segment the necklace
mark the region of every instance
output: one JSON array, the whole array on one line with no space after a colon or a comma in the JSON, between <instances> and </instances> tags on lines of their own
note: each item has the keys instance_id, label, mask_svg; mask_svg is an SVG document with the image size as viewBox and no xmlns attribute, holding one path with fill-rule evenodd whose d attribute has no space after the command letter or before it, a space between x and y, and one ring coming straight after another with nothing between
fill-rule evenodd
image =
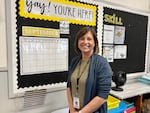
<instances>
[{"instance_id":1,"label":"necklace","mask_svg":"<svg viewBox=\"0 0 150 113\"><path fill-rule=\"evenodd\" d=\"M80 73L81 64L81 60L80 59L79 65L78 74L76 82L77 84L76 85L76 89L78 93L79 85L79 81L82 75L85 71L85 70L87 67L90 61L89 59L86 64L83 68L82 72Z\"/></svg>"}]
</instances>

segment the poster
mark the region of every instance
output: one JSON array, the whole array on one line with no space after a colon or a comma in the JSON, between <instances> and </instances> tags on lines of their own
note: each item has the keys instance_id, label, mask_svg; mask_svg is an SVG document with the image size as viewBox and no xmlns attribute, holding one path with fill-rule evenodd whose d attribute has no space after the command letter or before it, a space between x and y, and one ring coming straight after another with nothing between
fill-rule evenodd
<instances>
[{"instance_id":1,"label":"poster","mask_svg":"<svg viewBox=\"0 0 150 113\"><path fill-rule=\"evenodd\" d=\"M115 31L114 40L114 44L124 44L125 36L125 27L123 26L115 26Z\"/></svg>"},{"instance_id":2,"label":"poster","mask_svg":"<svg viewBox=\"0 0 150 113\"><path fill-rule=\"evenodd\" d=\"M108 62L113 62L114 60L114 49L113 45L104 45L103 48L103 57L105 57L106 58Z\"/></svg>"},{"instance_id":3,"label":"poster","mask_svg":"<svg viewBox=\"0 0 150 113\"><path fill-rule=\"evenodd\" d=\"M125 45L117 45L115 46L114 47L114 59L126 59L127 57L127 46Z\"/></svg>"},{"instance_id":4,"label":"poster","mask_svg":"<svg viewBox=\"0 0 150 113\"><path fill-rule=\"evenodd\" d=\"M114 32L115 28L114 25L104 25L103 38L103 43L112 44L113 44L114 38Z\"/></svg>"}]
</instances>

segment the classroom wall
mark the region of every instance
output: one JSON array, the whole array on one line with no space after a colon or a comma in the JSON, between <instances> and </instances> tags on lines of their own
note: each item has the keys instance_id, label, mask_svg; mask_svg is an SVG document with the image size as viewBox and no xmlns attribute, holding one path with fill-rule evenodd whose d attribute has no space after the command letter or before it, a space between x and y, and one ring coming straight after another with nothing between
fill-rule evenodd
<instances>
[{"instance_id":1,"label":"classroom wall","mask_svg":"<svg viewBox=\"0 0 150 113\"><path fill-rule=\"evenodd\" d=\"M7 72L0 72L0 101L1 99L0 106L0 112L3 113L50 113L54 110L60 108L67 107L66 92L65 90L62 90L55 92L48 93L45 98L45 100L44 105L33 107L29 109L23 109L24 103L24 99L23 97L13 98L10 99L8 93L8 79Z\"/></svg>"},{"instance_id":2,"label":"classroom wall","mask_svg":"<svg viewBox=\"0 0 150 113\"><path fill-rule=\"evenodd\" d=\"M61 90L54 92L50 92L46 95L46 99L45 100L44 105L38 106L31 109L23 109L24 99L23 97L11 98L9 98L9 83L8 79L7 60L7 39L6 35L7 33L5 29L7 22L6 24L5 18L5 0L1 0L0 9L0 35L1 33L0 38L0 101L1 99L0 106L0 112L3 113L51 113L53 110L58 109L65 107L67 107L66 91L65 90ZM150 1L148 0L139 0L137 3L137 0L124 0L126 1L118 0L106 0L103 2L108 3L117 4L121 6L130 8L135 10L139 10L145 12L150 12ZM8 3L11 1L7 0L6 1ZM84 1L90 1L88 0L81 0ZM7 4L6 8L9 8ZM89 0L91 1L93 0ZM102 0L98 0L100 1ZM14 1L15 3L15 0Z\"/></svg>"},{"instance_id":3,"label":"classroom wall","mask_svg":"<svg viewBox=\"0 0 150 113\"><path fill-rule=\"evenodd\" d=\"M6 32L5 27L5 2L6 1L2 0L0 6L0 46L1 44L0 51L0 58L1 56L0 61L0 68L7 67L7 56L6 51L7 53L6 48L6 34L5 30Z\"/></svg>"},{"instance_id":4,"label":"classroom wall","mask_svg":"<svg viewBox=\"0 0 150 113\"><path fill-rule=\"evenodd\" d=\"M148 0L142 0L138 1L134 0L127 0L123 1L119 0L106 0L104 1L110 2L114 4L118 4L119 5L124 6L131 9L136 10L144 11L149 12L150 8L149 3L150 1Z\"/></svg>"}]
</instances>

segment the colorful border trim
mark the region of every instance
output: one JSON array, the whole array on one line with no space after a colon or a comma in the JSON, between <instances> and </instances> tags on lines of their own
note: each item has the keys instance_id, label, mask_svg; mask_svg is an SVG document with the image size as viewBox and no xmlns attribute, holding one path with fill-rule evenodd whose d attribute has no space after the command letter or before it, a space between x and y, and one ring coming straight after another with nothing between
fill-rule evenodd
<instances>
[{"instance_id":1,"label":"colorful border trim","mask_svg":"<svg viewBox=\"0 0 150 113\"><path fill-rule=\"evenodd\" d=\"M26 18L31 18L43 20L55 21L60 22L61 20L65 20L70 22L68 23L83 25L96 26L96 13L97 7L93 5L86 4L77 2L63 0L59 1L61 0L20 0L19 3L19 15Z\"/></svg>"}]
</instances>

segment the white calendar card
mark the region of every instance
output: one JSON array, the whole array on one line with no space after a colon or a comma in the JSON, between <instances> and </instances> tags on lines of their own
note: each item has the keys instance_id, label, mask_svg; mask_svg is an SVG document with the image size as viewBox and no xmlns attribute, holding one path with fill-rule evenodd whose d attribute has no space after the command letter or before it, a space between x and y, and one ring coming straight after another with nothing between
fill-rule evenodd
<instances>
[{"instance_id":1,"label":"white calendar card","mask_svg":"<svg viewBox=\"0 0 150 113\"><path fill-rule=\"evenodd\" d=\"M34 74L47 73L64 71L68 71L68 39L66 38L51 38L33 37L28 37L20 36L19 38L20 44L19 48L20 54L20 74L23 75L29 75Z\"/></svg>"}]
</instances>

